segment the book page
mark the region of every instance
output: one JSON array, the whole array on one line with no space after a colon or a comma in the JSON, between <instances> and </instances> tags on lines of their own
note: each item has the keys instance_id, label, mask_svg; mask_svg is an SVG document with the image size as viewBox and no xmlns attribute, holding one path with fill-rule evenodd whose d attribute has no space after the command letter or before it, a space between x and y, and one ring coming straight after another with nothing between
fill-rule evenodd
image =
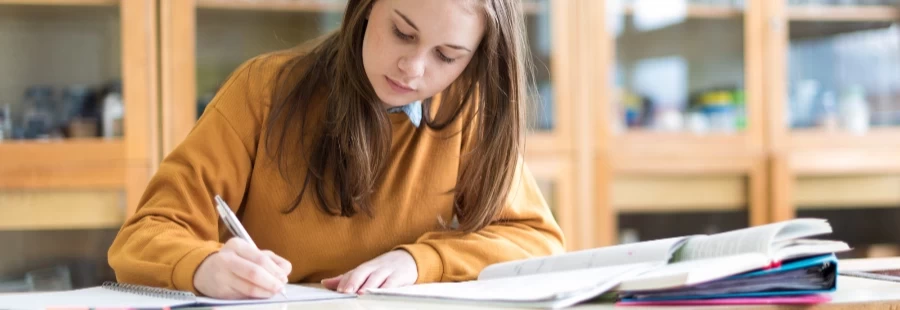
<instances>
[{"instance_id":1,"label":"book page","mask_svg":"<svg viewBox=\"0 0 900 310\"><path fill-rule=\"evenodd\" d=\"M687 237L677 237L636 243L619 245L538 258L501 263L489 266L480 273L478 279L482 280L563 271L593 268L638 263L648 263L667 262L678 247L683 244Z\"/></svg>"},{"instance_id":2,"label":"book page","mask_svg":"<svg viewBox=\"0 0 900 310\"><path fill-rule=\"evenodd\" d=\"M784 226L775 237L773 241L776 242L801 238L811 237L812 236L831 233L832 229L830 225L826 220L820 219L796 219L784 222Z\"/></svg>"},{"instance_id":3,"label":"book page","mask_svg":"<svg viewBox=\"0 0 900 310\"><path fill-rule=\"evenodd\" d=\"M800 240L792 240L774 243L772 258L776 260L780 261L807 256L849 251L850 247L846 243L838 241L822 240L798 239Z\"/></svg>"},{"instance_id":4,"label":"book page","mask_svg":"<svg viewBox=\"0 0 900 310\"><path fill-rule=\"evenodd\" d=\"M528 275L514 278L500 278L465 282L420 284L406 287L367 290L366 295L396 296L422 298L476 301L531 302L541 302L566 299L576 297L580 294L591 294L582 298L587 299L603 293L614 287L623 279L650 269L651 264L631 264L625 265L550 273Z\"/></svg>"},{"instance_id":5,"label":"book page","mask_svg":"<svg viewBox=\"0 0 900 310\"><path fill-rule=\"evenodd\" d=\"M775 237L789 222L780 222L778 223L764 225L742 229L691 239L675 254L674 261L683 261L707 258L712 258L747 253L759 253L769 256L771 253L771 245Z\"/></svg>"}]
</instances>

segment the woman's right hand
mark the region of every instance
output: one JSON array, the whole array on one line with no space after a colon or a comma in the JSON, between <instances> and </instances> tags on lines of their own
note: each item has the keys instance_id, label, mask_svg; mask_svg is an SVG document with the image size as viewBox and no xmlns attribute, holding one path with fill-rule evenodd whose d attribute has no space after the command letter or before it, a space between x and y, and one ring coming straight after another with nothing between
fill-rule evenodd
<instances>
[{"instance_id":1,"label":"woman's right hand","mask_svg":"<svg viewBox=\"0 0 900 310\"><path fill-rule=\"evenodd\" d=\"M197 291L206 296L214 298L227 299L267 298L277 295L288 281L287 276L292 268L289 262L270 251L258 249L240 238L231 238L218 252L211 255L202 262L195 273L193 283Z\"/></svg>"}]
</instances>

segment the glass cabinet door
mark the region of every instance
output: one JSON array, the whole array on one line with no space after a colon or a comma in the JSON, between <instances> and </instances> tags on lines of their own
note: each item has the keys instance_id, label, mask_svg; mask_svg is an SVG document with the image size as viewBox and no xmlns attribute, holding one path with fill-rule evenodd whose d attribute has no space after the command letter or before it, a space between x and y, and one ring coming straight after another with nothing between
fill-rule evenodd
<instances>
[{"instance_id":1,"label":"glass cabinet door","mask_svg":"<svg viewBox=\"0 0 900 310\"><path fill-rule=\"evenodd\" d=\"M609 0L589 6L594 13L605 17L604 22L592 25L587 37L607 44L596 47L611 55L594 67L604 90L593 95L599 102L597 115L607 121L598 125L596 137L597 185L597 217L611 216L607 223L616 228L598 228L598 246L687 234L723 231L762 223L766 221L763 109L761 30L763 1L746 0ZM684 226L659 224L668 220L696 223Z\"/></svg>"},{"instance_id":2,"label":"glass cabinet door","mask_svg":"<svg viewBox=\"0 0 900 310\"><path fill-rule=\"evenodd\" d=\"M197 111L202 111L227 77L242 63L254 57L262 54L291 48L339 28L343 15L344 1L335 0L327 1L238 1L198 0L196 12L196 33Z\"/></svg>"},{"instance_id":3,"label":"glass cabinet door","mask_svg":"<svg viewBox=\"0 0 900 310\"><path fill-rule=\"evenodd\" d=\"M802 134L823 134L844 133L862 136L890 131L900 133L897 129L900 124L900 26L900 4L890 0L860 0L816 1L786 1L786 14L788 21L788 44L786 53L787 63L784 121L794 132Z\"/></svg>"},{"instance_id":4,"label":"glass cabinet door","mask_svg":"<svg viewBox=\"0 0 900 310\"><path fill-rule=\"evenodd\" d=\"M123 135L122 62L119 7L114 4L110 5L80 7L33 5L3 5L0 9L0 20L3 24L5 38L0 63L6 74L0 79L0 140L21 142L43 140L119 138Z\"/></svg>"},{"instance_id":5,"label":"glass cabinet door","mask_svg":"<svg viewBox=\"0 0 900 310\"><path fill-rule=\"evenodd\" d=\"M719 134L744 134L748 127L747 89L750 63L746 51L748 40L746 5L743 1L721 0L631 0L608 1L609 31L615 39L615 63L611 69L613 76L611 125L615 134L651 132L666 133L688 133L696 135Z\"/></svg>"},{"instance_id":6,"label":"glass cabinet door","mask_svg":"<svg viewBox=\"0 0 900 310\"><path fill-rule=\"evenodd\" d=\"M851 242L856 250L849 256L870 256L879 253L900 253L900 239L896 239L898 231L880 220L898 216L893 210L900 202L897 192L900 172L896 159L900 154L900 26L900 2L891 0L783 0L772 2L773 22L772 60L771 67L773 85L770 109L772 114L773 147L783 151L775 157L773 177L780 186L775 187L773 211L775 220L801 216L827 218L838 228L834 238Z\"/></svg>"},{"instance_id":7,"label":"glass cabinet door","mask_svg":"<svg viewBox=\"0 0 900 310\"><path fill-rule=\"evenodd\" d=\"M345 1L337 0L301 1L255 0L161 0L163 100L162 130L163 154L168 153L187 135L221 84L239 65L256 56L275 51L289 49L338 28L343 15Z\"/></svg>"},{"instance_id":8,"label":"glass cabinet door","mask_svg":"<svg viewBox=\"0 0 900 310\"><path fill-rule=\"evenodd\" d=\"M156 2L152 0L85 0L51 1L12 0L0 2L0 95L0 249L0 293L63 290L97 285L115 278L107 263L106 251L120 226L135 204L154 168L157 141L151 125L156 123L155 104L156 85L155 32L145 30L156 26Z\"/></svg>"},{"instance_id":9,"label":"glass cabinet door","mask_svg":"<svg viewBox=\"0 0 900 310\"><path fill-rule=\"evenodd\" d=\"M563 0L525 0L523 4L527 34L534 72L530 84L535 87L530 93L527 110L526 162L537 180L542 193L553 211L554 216L566 235L568 250L584 248L581 226L578 222L581 213L580 204L576 200L576 190L574 183L577 179L574 158L576 147L572 142L574 130L579 127L572 122L574 112L579 105L575 95L577 87L571 77L577 74L575 57L577 46L574 36L577 32L577 1Z\"/></svg>"},{"instance_id":10,"label":"glass cabinet door","mask_svg":"<svg viewBox=\"0 0 900 310\"><path fill-rule=\"evenodd\" d=\"M572 114L577 104L575 94L577 89L572 79L576 71L574 56L577 52L577 45L574 37L578 28L575 19L577 1L557 0L527 0L523 2L528 39L534 72L530 83L533 88L530 92L527 113L528 140L526 146L529 152L555 153L572 149L571 138L576 126L572 122Z\"/></svg>"}]
</instances>

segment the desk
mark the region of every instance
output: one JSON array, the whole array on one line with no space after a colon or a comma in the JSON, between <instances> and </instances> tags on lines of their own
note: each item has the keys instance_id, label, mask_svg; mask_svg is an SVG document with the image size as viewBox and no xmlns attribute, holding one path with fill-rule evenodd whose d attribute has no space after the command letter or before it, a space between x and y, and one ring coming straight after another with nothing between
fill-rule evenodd
<instances>
[{"instance_id":1,"label":"desk","mask_svg":"<svg viewBox=\"0 0 900 310\"><path fill-rule=\"evenodd\" d=\"M707 306L694 308L707 309L733 309L737 308L750 309L900 309L900 283L889 282L841 276L838 283L838 290L832 294L832 302L811 307L774 306L713 307ZM235 310L292 310L315 309L358 310L424 309L456 310L496 309L491 308L460 304L412 302L402 301L389 301L360 298L317 302L244 306L229 308ZM621 309L631 310L689 308L685 307L615 307L611 304L582 304L571 309L592 310Z\"/></svg>"}]
</instances>

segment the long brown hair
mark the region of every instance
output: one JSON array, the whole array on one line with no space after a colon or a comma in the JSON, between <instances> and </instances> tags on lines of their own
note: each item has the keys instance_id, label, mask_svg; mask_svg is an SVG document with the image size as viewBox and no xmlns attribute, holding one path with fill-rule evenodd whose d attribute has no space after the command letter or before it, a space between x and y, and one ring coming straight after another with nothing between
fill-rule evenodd
<instances>
[{"instance_id":1,"label":"long brown hair","mask_svg":"<svg viewBox=\"0 0 900 310\"><path fill-rule=\"evenodd\" d=\"M302 188L295 201L285 212L291 212L299 205L308 189L313 188L319 208L332 215L351 216L360 211L371 215L373 193L390 151L392 133L387 113L367 78L362 62L362 44L367 24L367 16L375 0L349 0L340 29L324 37L309 51L288 62L282 69L272 98L273 106L268 122L270 133L266 138L266 146L277 161L282 177L291 178L289 166L299 158L306 161L306 172L302 177ZM527 47L521 0L480 0L485 20L485 34L467 68L441 95L439 108L435 116L425 112L425 125L435 129L443 129L459 117L466 104L475 104L473 118L467 121L463 131L472 137L470 151L462 157L461 169L454 192L455 202L454 211L459 223L459 230L466 232L477 231L494 221L508 201L517 163L521 156L524 142L526 96L531 65ZM324 101L321 126L308 127L308 118L313 117L314 103ZM288 137L311 137L316 137L307 142L287 141ZM425 102L424 111L432 111L430 100ZM285 151L295 146L299 153Z\"/></svg>"}]
</instances>

